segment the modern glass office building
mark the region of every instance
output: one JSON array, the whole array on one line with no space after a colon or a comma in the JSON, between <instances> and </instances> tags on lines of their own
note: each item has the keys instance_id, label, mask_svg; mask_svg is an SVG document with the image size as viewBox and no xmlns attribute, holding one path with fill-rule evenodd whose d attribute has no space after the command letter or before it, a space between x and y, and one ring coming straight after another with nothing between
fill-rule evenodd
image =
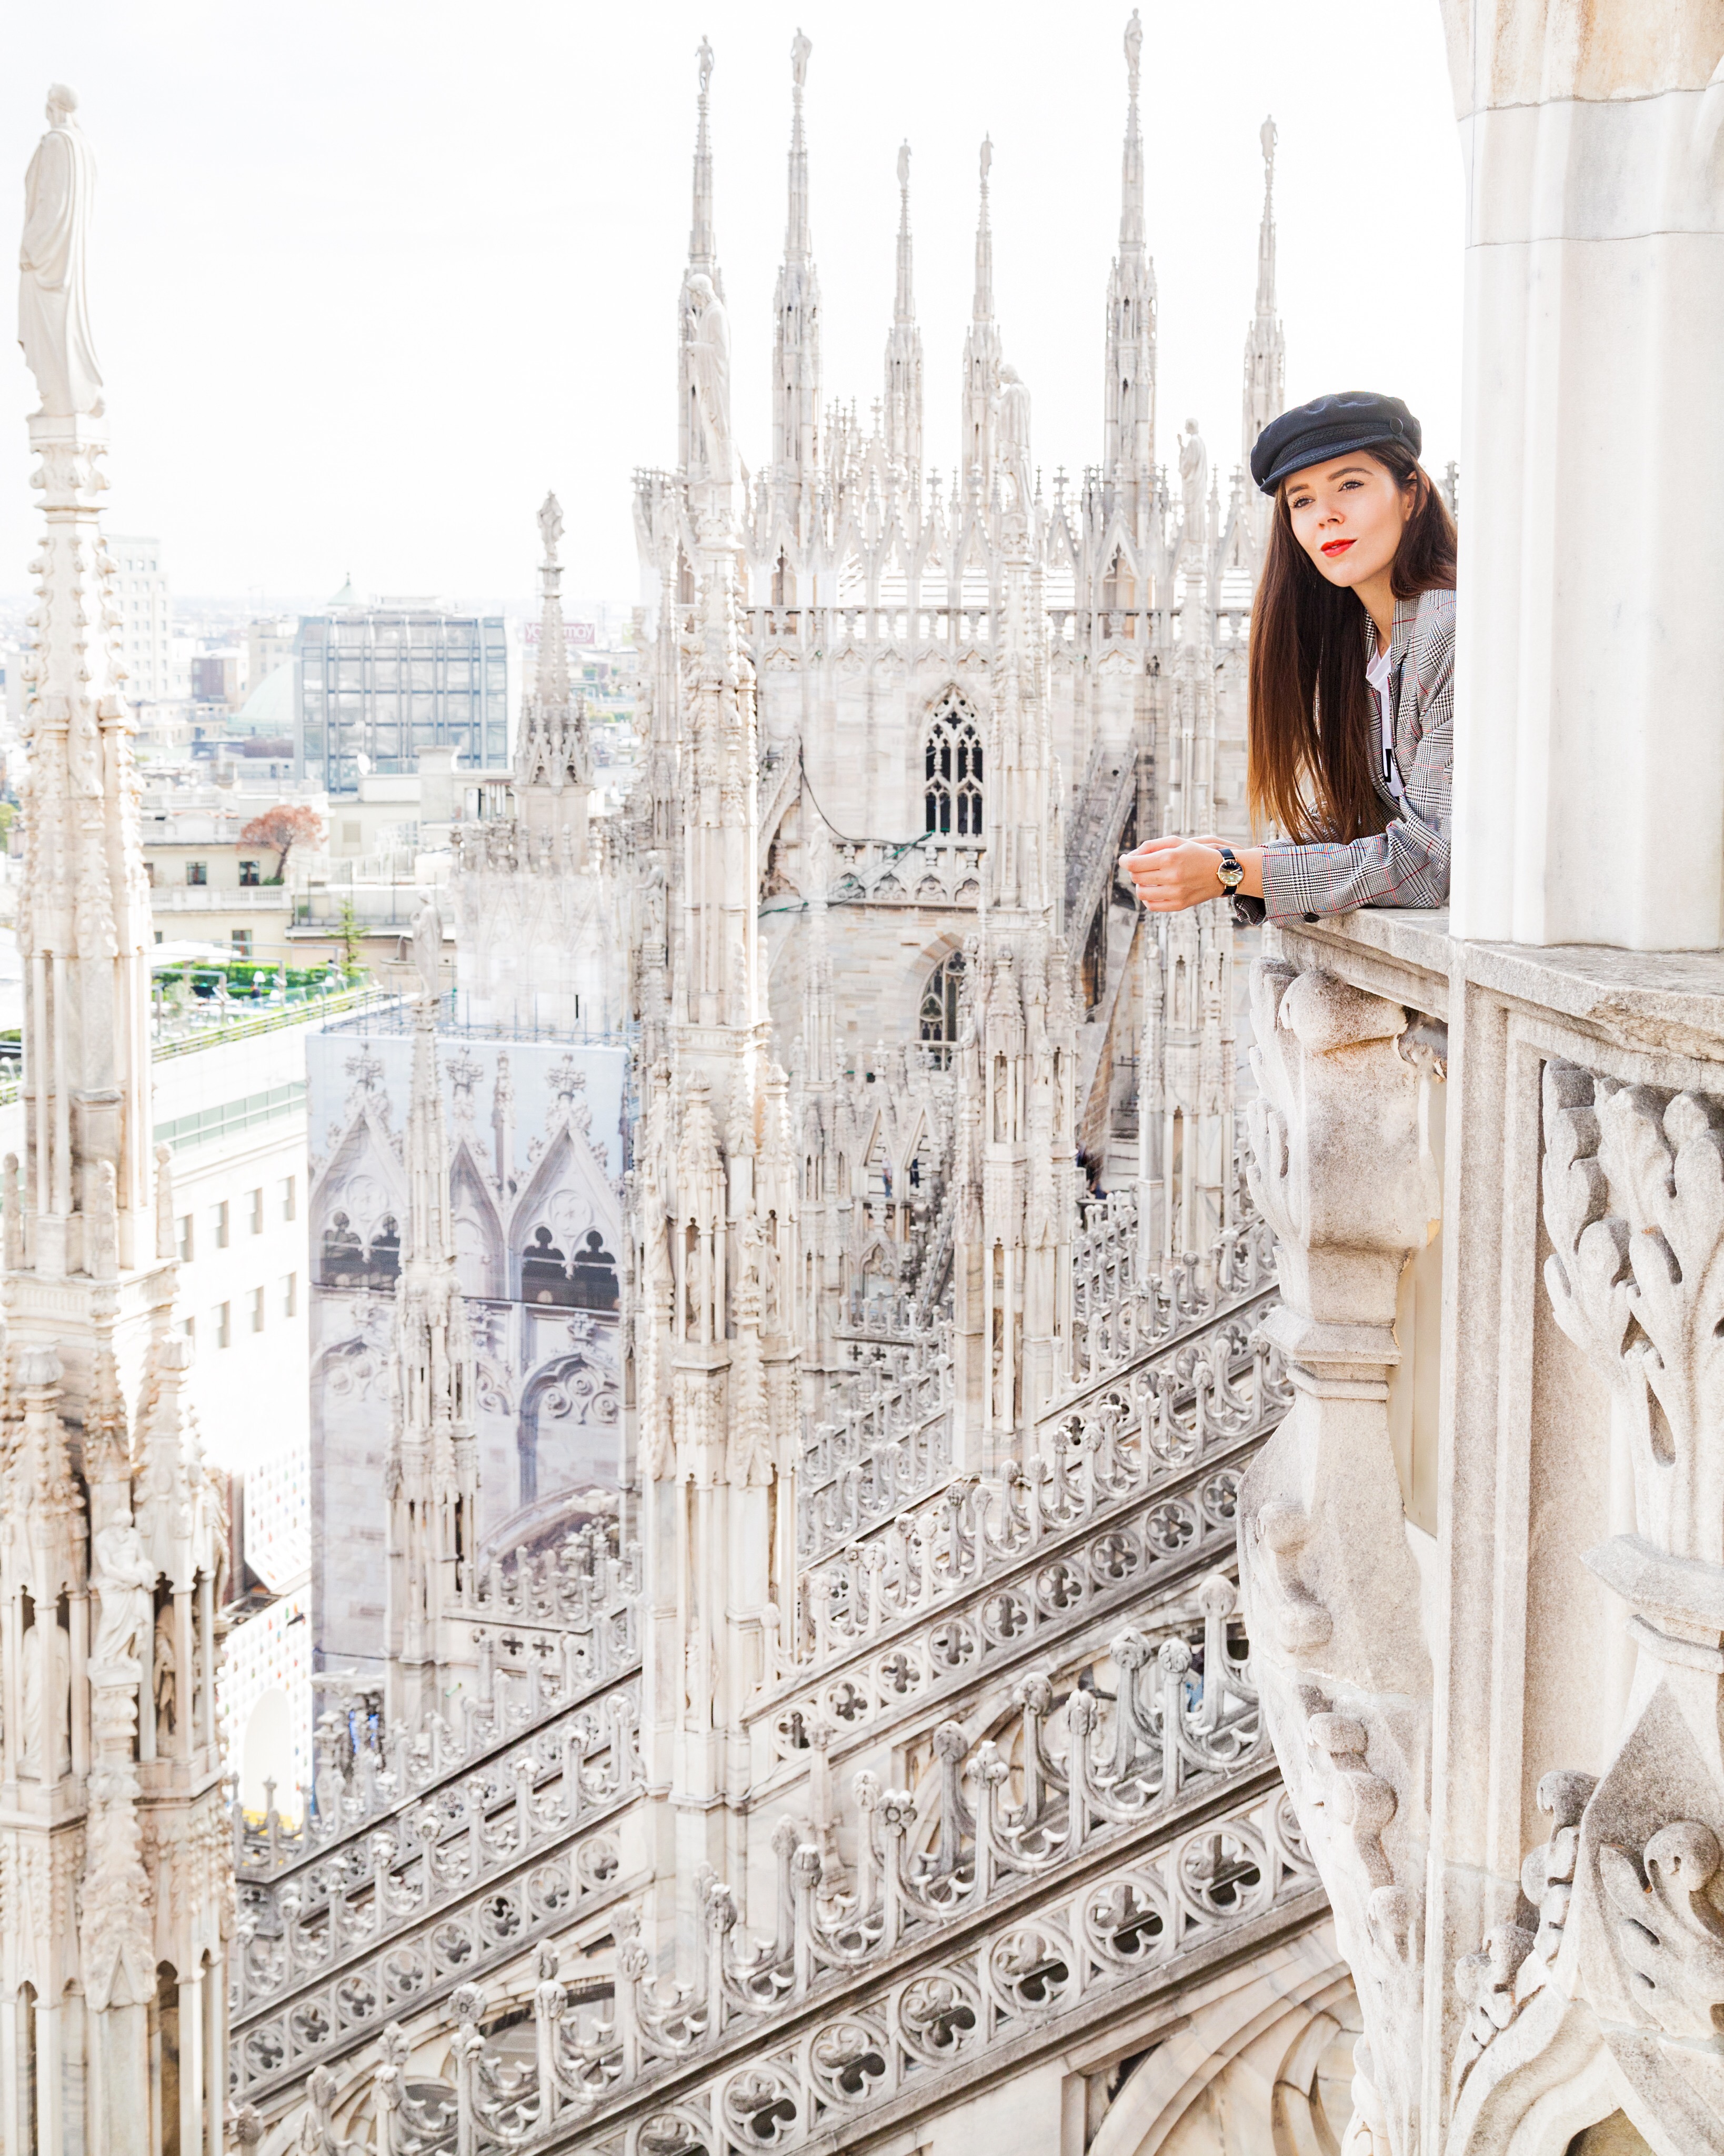
<instances>
[{"instance_id":1,"label":"modern glass office building","mask_svg":"<svg viewBox=\"0 0 1724 2156\"><path fill-rule=\"evenodd\" d=\"M301 619L294 649L298 685L296 750L297 775L335 793L357 791L362 754L376 773L412 773L423 749L454 745L468 768L504 766L508 756L505 642L504 619L445 613L424 607L367 609L355 607Z\"/></svg>"}]
</instances>

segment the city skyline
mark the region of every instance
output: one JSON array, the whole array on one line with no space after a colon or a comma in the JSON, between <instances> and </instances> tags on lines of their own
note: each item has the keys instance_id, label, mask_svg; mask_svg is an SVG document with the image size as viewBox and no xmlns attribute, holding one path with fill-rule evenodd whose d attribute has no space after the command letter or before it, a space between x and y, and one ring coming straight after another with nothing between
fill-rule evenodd
<instances>
[{"instance_id":1,"label":"city skyline","mask_svg":"<svg viewBox=\"0 0 1724 2156\"><path fill-rule=\"evenodd\" d=\"M570 25L518 8L488 27L485 50L449 35L452 16L384 8L341 25L342 67L318 63L334 13L315 7L290 49L211 37L207 5L161 7L135 20L109 4L22 32L0 105L0 132L21 170L49 80L69 81L99 147L97 349L115 390L108 512L119 528L157 535L174 591L213 597L334 591L350 569L357 588L480 600L531 588L532 509L548 483L571 505L570 588L616 604L634 596L629 473L675 456L671 323L687 228L696 43L711 36L718 240L733 328L738 445L752 469L767 454L772 281L782 248L791 37L798 20L813 42L808 96L813 244L822 275L825 402L854 400L866 426L890 311L897 143L909 136L931 465L949 475L957 444L960 351L971 286L977 144L991 136L996 290L1006 351L1031 390L1037 464L1075 474L1100 454L1103 299L1118 223L1124 7L1088 0L1038 41L1009 13L977 41L956 11L888 10L866 36L837 8L762 12L676 3L653 20ZM1161 316L1158 459L1194 414L1224 474L1236 459L1238 361L1255 283L1261 118L1277 118L1281 295L1296 398L1347 377L1398 388L1423 416L1434 468L1459 452L1460 172L1439 25L1414 0L1326 10L1322 63L1300 49L1306 10L1241 7L1223 24L1145 11L1146 177ZM23 454L17 449L0 526L0 594L23 590L30 537ZM1435 259L1413 337L1403 311L1360 300L1398 260ZM31 408L21 358L6 339L0 384L18 416ZM1364 177L1404 158L1425 172L1416 200Z\"/></svg>"}]
</instances>

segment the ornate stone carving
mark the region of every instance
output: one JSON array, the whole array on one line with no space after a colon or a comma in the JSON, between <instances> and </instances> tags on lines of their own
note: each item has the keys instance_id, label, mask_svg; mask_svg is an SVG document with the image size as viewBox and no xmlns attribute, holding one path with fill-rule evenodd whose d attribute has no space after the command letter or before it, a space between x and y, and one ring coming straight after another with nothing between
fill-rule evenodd
<instances>
[{"instance_id":1,"label":"ornate stone carving","mask_svg":"<svg viewBox=\"0 0 1724 2156\"><path fill-rule=\"evenodd\" d=\"M1247 1472L1240 1492L1241 1584L1270 1732L1358 1986L1368 2043L1362 2051L1356 2125L1384 2155L1410 2156L1418 2136L1428 1748L1432 1680L1387 1418L1388 1373L1400 1357L1393 1329L1399 1272L1441 1210L1433 1164L1421 1145L1419 1074L1396 1050L1408 1019L1403 1009L1321 973L1262 961L1253 968L1254 1064L1261 1091L1250 1109L1252 1193L1275 1231L1283 1300L1265 1326L1285 1357L1295 1404Z\"/></svg>"}]
</instances>

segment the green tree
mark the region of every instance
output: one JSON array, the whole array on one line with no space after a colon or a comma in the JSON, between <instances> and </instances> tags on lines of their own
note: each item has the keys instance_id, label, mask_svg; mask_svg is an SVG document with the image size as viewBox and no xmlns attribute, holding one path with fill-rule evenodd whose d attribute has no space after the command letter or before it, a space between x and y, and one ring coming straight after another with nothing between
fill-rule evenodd
<instances>
[{"instance_id":1,"label":"green tree","mask_svg":"<svg viewBox=\"0 0 1724 2156\"><path fill-rule=\"evenodd\" d=\"M362 932L352 899L349 896L342 899L338 933L342 954L341 963L343 973L350 981L357 978L363 970L360 963L360 955L362 946Z\"/></svg>"}]
</instances>

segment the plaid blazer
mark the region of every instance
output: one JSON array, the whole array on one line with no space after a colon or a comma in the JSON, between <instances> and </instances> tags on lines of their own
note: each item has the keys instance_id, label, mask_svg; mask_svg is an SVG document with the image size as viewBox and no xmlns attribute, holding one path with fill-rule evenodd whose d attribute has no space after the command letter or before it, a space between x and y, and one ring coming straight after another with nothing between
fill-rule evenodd
<instances>
[{"instance_id":1,"label":"plaid blazer","mask_svg":"<svg viewBox=\"0 0 1724 2156\"><path fill-rule=\"evenodd\" d=\"M1338 913L1362 906L1434 908L1445 904L1449 891L1453 746L1452 724L1455 598L1454 591L1433 589L1396 603L1390 645L1392 681L1395 683L1395 757L1405 792L1398 803L1379 775L1376 790L1393 816L1383 832L1348 843L1265 844L1262 854L1263 901L1239 901L1242 918L1283 921Z\"/></svg>"}]
</instances>

